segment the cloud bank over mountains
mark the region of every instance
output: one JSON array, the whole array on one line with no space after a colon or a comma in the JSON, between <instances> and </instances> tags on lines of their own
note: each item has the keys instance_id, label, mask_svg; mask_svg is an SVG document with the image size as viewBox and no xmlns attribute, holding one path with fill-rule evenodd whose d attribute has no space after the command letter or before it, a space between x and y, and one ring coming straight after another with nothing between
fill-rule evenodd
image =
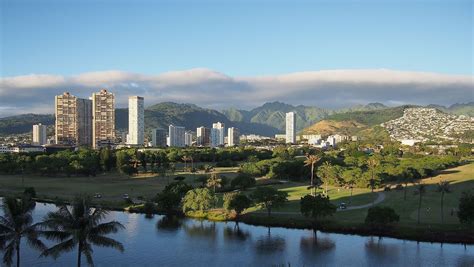
<instances>
[{"instance_id":1,"label":"cloud bank over mountains","mask_svg":"<svg viewBox=\"0 0 474 267\"><path fill-rule=\"evenodd\" d=\"M205 107L220 109L231 107L244 108L252 108L269 101L279 101L296 105L302 104L330 108L338 108L373 102L379 102L389 105L414 104L433 104L450 105L474 100L474 76L388 70L384 69L350 70L330 70L301 72L278 75L250 77L232 77L206 68L199 68L182 71L176 71L150 75L119 71L106 71L85 73L73 76L38 74L0 78L0 117L25 113L54 113L54 96L66 91L79 97L86 98L103 87L116 94L117 107L126 107L128 95L143 95L147 105L165 101L184 103L192 103Z\"/></svg>"}]
</instances>

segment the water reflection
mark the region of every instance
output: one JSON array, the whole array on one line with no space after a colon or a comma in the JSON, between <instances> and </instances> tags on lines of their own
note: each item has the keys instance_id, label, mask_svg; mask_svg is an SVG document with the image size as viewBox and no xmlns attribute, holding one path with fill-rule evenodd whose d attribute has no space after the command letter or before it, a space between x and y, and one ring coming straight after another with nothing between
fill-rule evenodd
<instances>
[{"instance_id":1,"label":"water reflection","mask_svg":"<svg viewBox=\"0 0 474 267\"><path fill-rule=\"evenodd\" d=\"M395 244L389 244L383 242L383 238L379 237L380 238L374 237L370 237L365 244L366 257L376 260L381 259L385 261L391 259L396 260L401 256L400 253L399 246ZM417 244L417 254L419 248Z\"/></svg>"},{"instance_id":2,"label":"water reflection","mask_svg":"<svg viewBox=\"0 0 474 267\"><path fill-rule=\"evenodd\" d=\"M157 221L156 226L158 230L160 230L172 232L176 231L180 229L182 225L182 219L177 216L171 215L165 215L167 216L163 216Z\"/></svg>"},{"instance_id":3,"label":"water reflection","mask_svg":"<svg viewBox=\"0 0 474 267\"><path fill-rule=\"evenodd\" d=\"M228 240L245 241L249 238L250 238L250 232L242 230L237 225L233 227L228 226L224 228L223 234L224 240Z\"/></svg>"},{"instance_id":4,"label":"water reflection","mask_svg":"<svg viewBox=\"0 0 474 267\"><path fill-rule=\"evenodd\" d=\"M209 222L201 220L202 221L189 221L189 223L183 224L182 227L184 231L189 237L196 238L215 239L217 234L216 231L216 223L214 222Z\"/></svg>"},{"instance_id":5,"label":"water reflection","mask_svg":"<svg viewBox=\"0 0 474 267\"><path fill-rule=\"evenodd\" d=\"M268 228L268 232L267 235L262 236L256 241L255 246L257 253L270 253L281 252L285 250L286 244L286 240L282 237L278 235L274 236L272 236L271 232L271 228Z\"/></svg>"},{"instance_id":6,"label":"water reflection","mask_svg":"<svg viewBox=\"0 0 474 267\"><path fill-rule=\"evenodd\" d=\"M325 237L319 237L319 239L317 235L311 235L313 236L305 237L301 237L300 244L300 249L305 252L316 253L327 250L330 250L335 248L335 242L329 238Z\"/></svg>"}]
</instances>

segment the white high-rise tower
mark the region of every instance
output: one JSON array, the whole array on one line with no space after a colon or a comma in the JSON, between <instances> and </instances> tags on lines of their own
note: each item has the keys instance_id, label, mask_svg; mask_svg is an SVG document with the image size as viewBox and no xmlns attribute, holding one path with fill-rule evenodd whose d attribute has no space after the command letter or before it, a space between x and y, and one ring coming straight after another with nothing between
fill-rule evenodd
<instances>
[{"instance_id":1,"label":"white high-rise tower","mask_svg":"<svg viewBox=\"0 0 474 267\"><path fill-rule=\"evenodd\" d=\"M295 144L296 142L296 114L293 112L289 112L287 113L286 114L286 143Z\"/></svg>"},{"instance_id":2,"label":"white high-rise tower","mask_svg":"<svg viewBox=\"0 0 474 267\"><path fill-rule=\"evenodd\" d=\"M33 125L33 144L36 145L43 145L47 143L46 126L40 123L36 125Z\"/></svg>"},{"instance_id":3,"label":"white high-rise tower","mask_svg":"<svg viewBox=\"0 0 474 267\"><path fill-rule=\"evenodd\" d=\"M131 145L144 145L144 98L139 96L129 96L129 125L128 138L127 143Z\"/></svg>"}]
</instances>

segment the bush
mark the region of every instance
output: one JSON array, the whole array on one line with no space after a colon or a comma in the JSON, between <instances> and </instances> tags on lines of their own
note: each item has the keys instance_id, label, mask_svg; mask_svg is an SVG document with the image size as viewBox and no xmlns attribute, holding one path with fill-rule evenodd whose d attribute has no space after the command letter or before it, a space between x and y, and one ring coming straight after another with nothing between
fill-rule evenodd
<instances>
[{"instance_id":1,"label":"bush","mask_svg":"<svg viewBox=\"0 0 474 267\"><path fill-rule=\"evenodd\" d=\"M397 215L393 208L388 207L384 207L378 206L377 207L373 207L369 208L367 216L365 220L365 223L373 227L379 228L383 228L387 226L392 223L398 222L400 218L398 214Z\"/></svg>"},{"instance_id":2,"label":"bush","mask_svg":"<svg viewBox=\"0 0 474 267\"><path fill-rule=\"evenodd\" d=\"M184 197L182 203L182 207L184 214L188 211L206 211L210 209L214 205L216 201L216 197L209 189L205 188L199 188L188 191Z\"/></svg>"},{"instance_id":3,"label":"bush","mask_svg":"<svg viewBox=\"0 0 474 267\"><path fill-rule=\"evenodd\" d=\"M459 202L459 206L458 217L460 222L464 224L471 225L473 224L474 220L474 195L470 192L463 192Z\"/></svg>"},{"instance_id":4,"label":"bush","mask_svg":"<svg viewBox=\"0 0 474 267\"><path fill-rule=\"evenodd\" d=\"M36 198L36 192L34 187L27 187L26 189L25 187L24 194L25 195L26 195L30 197L31 198Z\"/></svg>"},{"instance_id":5,"label":"bush","mask_svg":"<svg viewBox=\"0 0 474 267\"><path fill-rule=\"evenodd\" d=\"M244 190L255 185L257 183L256 182L255 178L247 174L243 173L239 173L231 182L231 187L234 188L238 188Z\"/></svg>"}]
</instances>

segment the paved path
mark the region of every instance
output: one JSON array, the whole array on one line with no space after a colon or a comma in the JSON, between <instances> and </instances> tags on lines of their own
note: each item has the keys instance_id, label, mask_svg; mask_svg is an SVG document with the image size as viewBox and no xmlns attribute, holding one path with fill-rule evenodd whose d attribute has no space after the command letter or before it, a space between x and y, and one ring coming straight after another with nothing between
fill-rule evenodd
<instances>
[{"instance_id":1,"label":"paved path","mask_svg":"<svg viewBox=\"0 0 474 267\"><path fill-rule=\"evenodd\" d=\"M385 193L383 192L377 192L378 195L376 200L372 203L367 204L363 205L355 206L350 206L343 210L338 209L338 211L346 211L351 210L362 209L370 207L373 205L376 205L380 203L385 200Z\"/></svg>"},{"instance_id":2,"label":"paved path","mask_svg":"<svg viewBox=\"0 0 474 267\"><path fill-rule=\"evenodd\" d=\"M337 211L346 211L351 210L362 209L370 207L373 205L376 205L384 201L385 199L385 193L383 192L377 192L378 195L376 200L372 203L367 204L363 205L355 206L350 206L345 209L342 210L338 208ZM300 214L300 212L286 212L272 211L272 214L291 215L298 214ZM266 213L266 211L262 211L264 210L260 211L256 211L252 213Z\"/></svg>"}]
</instances>

